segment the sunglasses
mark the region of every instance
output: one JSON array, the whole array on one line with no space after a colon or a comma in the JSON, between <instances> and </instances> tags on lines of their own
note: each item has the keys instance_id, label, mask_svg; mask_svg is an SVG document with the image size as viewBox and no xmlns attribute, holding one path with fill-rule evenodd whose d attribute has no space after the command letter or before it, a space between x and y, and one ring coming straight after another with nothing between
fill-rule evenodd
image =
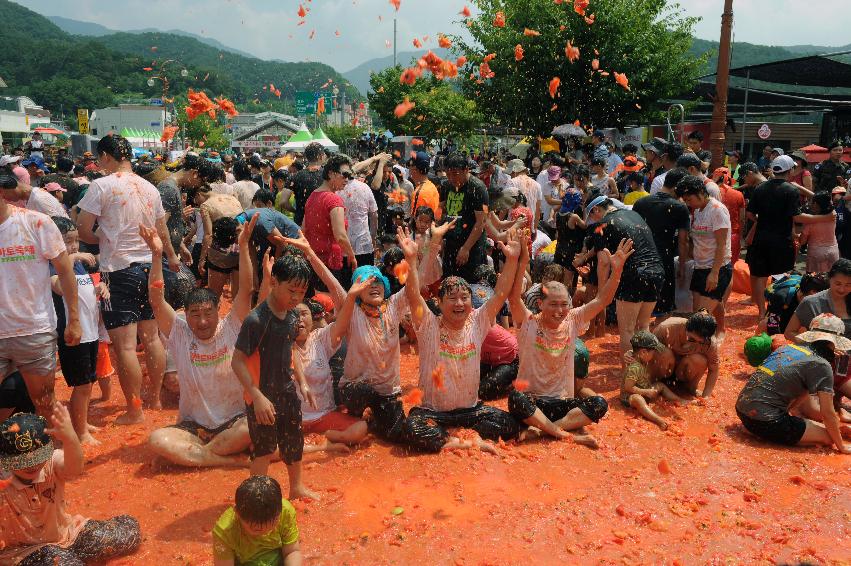
<instances>
[{"instance_id":1,"label":"sunglasses","mask_svg":"<svg viewBox=\"0 0 851 566\"><path fill-rule=\"evenodd\" d=\"M348 180L350 180L354 179L354 174L350 171L340 171L339 174Z\"/></svg>"}]
</instances>

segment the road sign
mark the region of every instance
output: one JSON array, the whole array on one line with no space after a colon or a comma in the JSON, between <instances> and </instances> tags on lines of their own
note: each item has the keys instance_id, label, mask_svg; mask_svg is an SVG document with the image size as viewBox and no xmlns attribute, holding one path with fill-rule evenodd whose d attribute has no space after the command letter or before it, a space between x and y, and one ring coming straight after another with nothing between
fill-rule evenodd
<instances>
[{"instance_id":1,"label":"road sign","mask_svg":"<svg viewBox=\"0 0 851 566\"><path fill-rule=\"evenodd\" d=\"M333 94L309 91L297 91L295 97L296 116L307 116L316 113L316 103L320 97L324 97L326 110L332 108L333 102Z\"/></svg>"},{"instance_id":2,"label":"road sign","mask_svg":"<svg viewBox=\"0 0 851 566\"><path fill-rule=\"evenodd\" d=\"M156 106L163 106L163 100L160 98L151 98L150 100L150 104Z\"/></svg>"},{"instance_id":3,"label":"road sign","mask_svg":"<svg viewBox=\"0 0 851 566\"><path fill-rule=\"evenodd\" d=\"M88 109L77 109L78 131L82 134L89 134L89 113Z\"/></svg>"}]
</instances>

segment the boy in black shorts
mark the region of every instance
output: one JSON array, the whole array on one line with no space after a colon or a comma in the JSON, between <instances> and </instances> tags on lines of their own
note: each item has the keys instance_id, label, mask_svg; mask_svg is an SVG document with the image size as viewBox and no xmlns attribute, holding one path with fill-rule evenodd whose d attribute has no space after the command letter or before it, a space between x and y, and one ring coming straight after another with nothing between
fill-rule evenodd
<instances>
[{"instance_id":1,"label":"boy in black shorts","mask_svg":"<svg viewBox=\"0 0 851 566\"><path fill-rule=\"evenodd\" d=\"M251 475L266 475L276 448L287 467L290 485L289 499L306 497L318 499L317 495L306 488L302 481L302 458L304 443L301 425L302 421L301 403L295 387L300 387L302 396L310 405L315 407L315 400L299 366L298 357L292 356L292 349L299 330L299 318L293 309L303 300L312 276L312 269L303 257L287 254L275 262L270 279L271 288L268 297L245 318L238 336L232 360L232 367L245 391L249 431L252 447ZM295 360L295 372L291 367Z\"/></svg>"},{"instance_id":2,"label":"boy in black shorts","mask_svg":"<svg viewBox=\"0 0 851 566\"><path fill-rule=\"evenodd\" d=\"M73 269L77 284L78 307L82 332L80 344L73 346L66 345L63 336L67 318L67 311L58 277L51 268L51 282L54 307L57 317L58 350L60 366L67 385L72 388L69 411L74 429L82 444L100 444L90 433L91 428L87 421L92 385L97 379L96 372L99 348L99 327L98 287L84 264L94 269L96 262L95 257L90 254L79 251L79 238L76 224L68 218L55 216L51 218L62 234L68 256L73 264Z\"/></svg>"}]
</instances>

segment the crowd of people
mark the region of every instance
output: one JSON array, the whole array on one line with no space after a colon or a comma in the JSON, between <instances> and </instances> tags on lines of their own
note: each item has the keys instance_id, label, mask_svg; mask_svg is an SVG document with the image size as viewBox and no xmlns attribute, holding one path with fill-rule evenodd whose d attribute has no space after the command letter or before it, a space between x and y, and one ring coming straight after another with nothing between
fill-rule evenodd
<instances>
[{"instance_id":1,"label":"crowd of people","mask_svg":"<svg viewBox=\"0 0 851 566\"><path fill-rule=\"evenodd\" d=\"M600 445L591 427L605 418L610 403L586 382L590 355L581 337L604 337L607 324L616 325L622 373L619 403L664 430L669 423L651 407L659 398L680 405L714 394L726 330L726 306L737 274L748 283L760 318L743 354L755 369L734 406L744 428L766 441L788 445L824 444L848 455L851 415L841 400L851 395L847 355L851 348L851 245L848 184L841 143L830 145L831 158L808 172L806 155L773 150L757 162L741 162L739 151L727 152L724 166L707 174L711 158L698 131L684 145L659 138L617 149L597 130L586 147L571 143L565 153L473 156L460 152L377 153L357 162L311 143L302 154L205 155L189 152L177 163L133 159L132 147L122 136L108 135L78 161L62 155L49 169L36 147L0 158L0 296L7 298L0 312L0 550L0 562L31 565L90 563L133 552L142 540L138 521L124 514L101 522L65 512L63 484L82 473L85 446L100 443L87 415L90 404L111 399L111 376L116 373L125 406L115 425L145 423L146 411L161 409L164 391L179 396L177 423L151 432L148 450L177 466L247 467L249 476L213 529L215 564L297 564L301 561L295 512L288 499L317 498L301 468L304 452L356 449L369 435L415 452L476 449L497 453L499 442L565 437L592 449ZM403 395L400 372L401 343L414 346L420 363L417 387ZM56 362L72 393L67 407L55 399ZM287 469L287 498L270 470L279 459ZM323 435L320 443L305 443L305 434ZM487 402L506 398L507 410ZM794 271L805 256L806 273Z\"/></svg>"}]
</instances>

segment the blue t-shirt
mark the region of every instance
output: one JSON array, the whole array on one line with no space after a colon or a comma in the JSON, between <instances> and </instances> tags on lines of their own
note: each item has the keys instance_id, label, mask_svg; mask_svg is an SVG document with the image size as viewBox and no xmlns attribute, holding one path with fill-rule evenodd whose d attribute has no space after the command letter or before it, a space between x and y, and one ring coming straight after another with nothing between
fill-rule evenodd
<instances>
[{"instance_id":1,"label":"blue t-shirt","mask_svg":"<svg viewBox=\"0 0 851 566\"><path fill-rule=\"evenodd\" d=\"M260 254L264 253L266 248L270 245L268 238L277 227L278 232L285 237L292 238L298 238L299 227L295 222L277 210L269 208L256 208L247 210L236 218L241 223L247 223L256 213L260 215L254 229L252 236L252 242L260 248Z\"/></svg>"}]
</instances>

